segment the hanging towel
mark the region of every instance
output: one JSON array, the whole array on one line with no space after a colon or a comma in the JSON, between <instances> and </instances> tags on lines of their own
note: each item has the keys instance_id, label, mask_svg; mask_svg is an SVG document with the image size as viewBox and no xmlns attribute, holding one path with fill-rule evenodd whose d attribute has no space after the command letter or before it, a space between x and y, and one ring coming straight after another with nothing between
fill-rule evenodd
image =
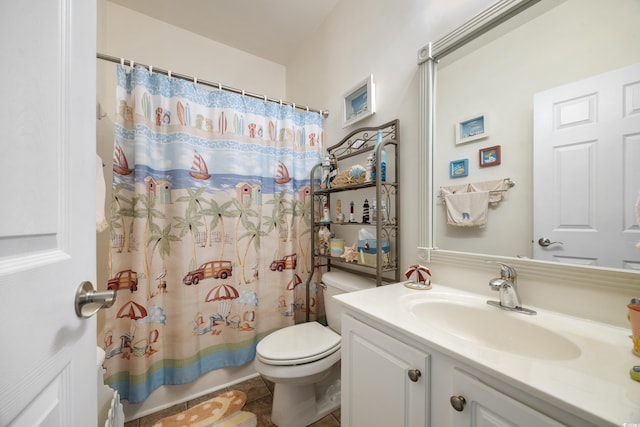
<instances>
[{"instance_id":1,"label":"hanging towel","mask_svg":"<svg viewBox=\"0 0 640 427\"><path fill-rule=\"evenodd\" d=\"M497 203L502 201L504 193L507 188L504 178L499 180L495 180L480 182L473 183L469 184L470 188L470 191L478 192L489 191L489 203Z\"/></svg>"},{"instance_id":2,"label":"hanging towel","mask_svg":"<svg viewBox=\"0 0 640 427\"><path fill-rule=\"evenodd\" d=\"M461 227L484 226L487 222L488 212L489 194L488 190L481 192L474 192L455 194L446 194L445 199L448 218L448 224Z\"/></svg>"},{"instance_id":3,"label":"hanging towel","mask_svg":"<svg viewBox=\"0 0 640 427\"><path fill-rule=\"evenodd\" d=\"M450 194L466 193L466 192L470 191L469 186L469 184L459 184L455 185L445 186L441 187L441 191L443 195Z\"/></svg>"},{"instance_id":4,"label":"hanging towel","mask_svg":"<svg viewBox=\"0 0 640 427\"><path fill-rule=\"evenodd\" d=\"M103 231L107 228L108 224L105 218L104 207L105 209L105 202L106 188L103 171L103 161L96 153L96 228L97 232Z\"/></svg>"}]
</instances>

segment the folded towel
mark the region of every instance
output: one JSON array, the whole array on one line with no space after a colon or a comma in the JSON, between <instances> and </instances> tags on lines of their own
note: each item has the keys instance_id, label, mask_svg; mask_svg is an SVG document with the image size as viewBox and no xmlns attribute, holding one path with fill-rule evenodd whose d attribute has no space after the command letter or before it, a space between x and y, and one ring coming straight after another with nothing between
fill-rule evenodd
<instances>
[{"instance_id":1,"label":"folded towel","mask_svg":"<svg viewBox=\"0 0 640 427\"><path fill-rule=\"evenodd\" d=\"M458 185L442 186L441 189L442 194L446 195L447 194L452 194L465 193L469 191L471 191L469 187L469 184L456 184Z\"/></svg>"},{"instance_id":2,"label":"folded towel","mask_svg":"<svg viewBox=\"0 0 640 427\"><path fill-rule=\"evenodd\" d=\"M482 226L486 224L488 215L489 191L475 192L455 194L445 194L445 199L448 218L448 224L461 227Z\"/></svg>"},{"instance_id":3,"label":"folded towel","mask_svg":"<svg viewBox=\"0 0 640 427\"><path fill-rule=\"evenodd\" d=\"M470 188L470 191L478 192L487 191L491 192L489 195L489 203L496 203L500 202L503 198L504 192L507 188L504 178L499 180L495 180L480 182L473 183L469 184Z\"/></svg>"}]
</instances>

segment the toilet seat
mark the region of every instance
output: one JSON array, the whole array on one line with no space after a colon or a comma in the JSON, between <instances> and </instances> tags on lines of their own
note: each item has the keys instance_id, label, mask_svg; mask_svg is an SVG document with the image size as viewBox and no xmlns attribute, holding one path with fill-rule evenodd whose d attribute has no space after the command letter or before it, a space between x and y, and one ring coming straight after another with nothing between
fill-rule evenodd
<instances>
[{"instance_id":1,"label":"toilet seat","mask_svg":"<svg viewBox=\"0 0 640 427\"><path fill-rule=\"evenodd\" d=\"M317 322L308 322L283 328L269 335L259 342L256 348L256 358L266 364L275 365L295 365L309 363L322 359L339 350L341 346L341 338L339 334Z\"/></svg>"}]
</instances>

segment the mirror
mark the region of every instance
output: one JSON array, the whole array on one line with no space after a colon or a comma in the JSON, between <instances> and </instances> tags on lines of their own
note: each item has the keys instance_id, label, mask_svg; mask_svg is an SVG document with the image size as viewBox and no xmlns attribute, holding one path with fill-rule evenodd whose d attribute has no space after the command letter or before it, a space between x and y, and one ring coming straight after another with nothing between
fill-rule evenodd
<instances>
[{"instance_id":1,"label":"mirror","mask_svg":"<svg viewBox=\"0 0 640 427\"><path fill-rule=\"evenodd\" d=\"M626 136L623 155L616 158L610 170L620 172L622 181L610 190L621 194L619 205L601 203L601 195L588 202L580 184L592 176L590 167L597 159L587 150L586 159L577 165L574 206L586 206L587 214L605 211L613 218L622 218L624 241L618 245L627 247L630 256L608 264L586 257L562 256L570 245L562 242L543 247L537 241L545 237L555 242L553 226L546 232L534 231L534 224L540 217L534 210L558 211L550 204L556 191L536 198L534 188L540 188L537 178L559 173L555 161L534 161L534 141L545 137L534 137L534 100L537 94L640 63L640 25L640 3L635 0L619 0L614 8L599 0L544 0L511 2L501 0L478 17L484 16L482 26L474 19L422 51L429 74L424 90L430 92L425 113L431 121L429 130L432 171L429 202L432 233L423 240L424 246L452 251L499 256L541 259L539 253L550 254L549 260L640 271L640 250L634 247L640 239L640 229L635 213L635 205L640 189L640 164L640 133ZM500 182L508 177L516 186L500 191L504 198L488 209L486 226L469 227L448 225L447 209L442 190L474 183ZM590 233L608 221L585 218L586 227L570 226L569 239L581 228L591 228ZM628 88L628 99L635 95L634 114L640 115L640 84ZM617 244L608 239L599 247L609 253ZM572 104L565 114L577 113L581 106ZM475 130L465 135L465 129L479 124Z\"/></svg>"}]
</instances>

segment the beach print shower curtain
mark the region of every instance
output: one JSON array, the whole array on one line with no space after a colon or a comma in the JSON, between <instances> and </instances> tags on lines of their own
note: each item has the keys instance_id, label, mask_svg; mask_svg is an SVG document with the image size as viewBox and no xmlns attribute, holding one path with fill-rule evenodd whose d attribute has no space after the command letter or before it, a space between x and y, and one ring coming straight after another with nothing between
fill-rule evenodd
<instances>
[{"instance_id":1,"label":"beach print shower curtain","mask_svg":"<svg viewBox=\"0 0 640 427\"><path fill-rule=\"evenodd\" d=\"M210 370L243 365L254 360L256 343L266 334L305 318L307 310L313 320L316 314L315 285L312 281L310 304L306 304L306 281L310 273L310 169L321 160L322 118L318 113L298 112L288 106L214 89L210 90L187 81L154 74L139 66L132 71L120 65L117 72L117 118L115 127L113 183L109 226L111 235L108 288L117 290L117 301L106 313L103 345L107 355L105 381L131 403L139 403L160 385L189 383Z\"/></svg>"}]
</instances>

